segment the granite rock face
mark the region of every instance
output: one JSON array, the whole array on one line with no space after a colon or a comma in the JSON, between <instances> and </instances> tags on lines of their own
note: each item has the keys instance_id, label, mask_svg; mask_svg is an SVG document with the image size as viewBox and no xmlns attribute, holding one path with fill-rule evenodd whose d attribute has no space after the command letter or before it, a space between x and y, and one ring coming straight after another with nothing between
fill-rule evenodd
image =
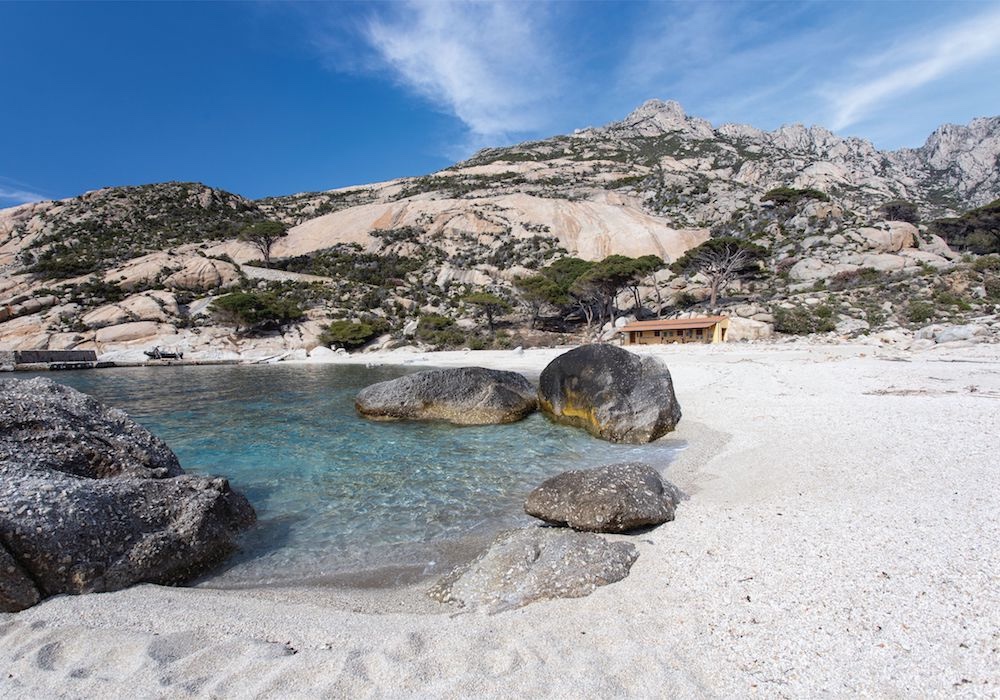
<instances>
[{"instance_id":1,"label":"granite rock face","mask_svg":"<svg viewBox=\"0 0 1000 700\"><path fill-rule=\"evenodd\" d=\"M235 550L238 533L255 522L254 510L243 496L231 490L225 479L184 474L174 453L160 440L130 419L123 411L108 408L91 397L46 379L16 380L0 380L0 610L19 610L53 594L113 591L140 582L171 584L185 581L220 562Z\"/></svg>"},{"instance_id":2,"label":"granite rock face","mask_svg":"<svg viewBox=\"0 0 1000 700\"><path fill-rule=\"evenodd\" d=\"M616 346L600 344L582 346L557 357L542 371L539 384L539 406L554 421L584 428L594 435L613 442L648 443L673 430L681 417L681 410L675 396L670 373L665 364L651 357L641 357Z\"/></svg>"},{"instance_id":3,"label":"granite rock face","mask_svg":"<svg viewBox=\"0 0 1000 700\"><path fill-rule=\"evenodd\" d=\"M551 524L568 526L576 530L611 533L620 533L672 521L680 492L671 484L663 480L657 470L650 465L638 463L610 464L593 469L567 471L548 479L530 493L524 505L525 513Z\"/></svg>"},{"instance_id":4,"label":"granite rock face","mask_svg":"<svg viewBox=\"0 0 1000 700\"><path fill-rule=\"evenodd\" d=\"M526 528L501 532L486 551L469 564L458 568L444 578L428 592L437 601L492 613L518 608L539 600L558 598L574 598L587 596L599 587L625 579L638 556L635 546L625 542L609 542L597 535L550 528Z\"/></svg>"},{"instance_id":5,"label":"granite rock face","mask_svg":"<svg viewBox=\"0 0 1000 700\"><path fill-rule=\"evenodd\" d=\"M442 420L461 425L477 425L511 423L520 420L536 409L537 401L534 386L524 377L517 373L473 367L424 371L368 386L356 397L356 407L360 414L368 418L379 420L411 419L416 420Z\"/></svg>"}]
</instances>

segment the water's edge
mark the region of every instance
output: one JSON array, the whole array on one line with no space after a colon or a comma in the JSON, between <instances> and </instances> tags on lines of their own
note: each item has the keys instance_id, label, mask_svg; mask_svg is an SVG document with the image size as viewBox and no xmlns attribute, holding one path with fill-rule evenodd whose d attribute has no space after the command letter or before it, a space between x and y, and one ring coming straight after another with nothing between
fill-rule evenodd
<instances>
[{"instance_id":1,"label":"water's edge","mask_svg":"<svg viewBox=\"0 0 1000 700\"><path fill-rule=\"evenodd\" d=\"M187 472L225 476L258 510L259 524L243 537L241 553L189 585L198 588L237 590L301 588L390 589L418 585L474 558L499 530L537 523L522 512L523 497L543 479L561 471L619 461L647 461L663 471L683 444L668 438L646 446L614 445L535 415L515 425L462 427L431 423L375 423L356 416L352 397L365 385L427 368L410 365L375 367L330 365L306 366L239 366L138 368L49 373L42 375L78 389L125 411L172 447ZM536 382L538 373L523 373Z\"/></svg>"}]
</instances>

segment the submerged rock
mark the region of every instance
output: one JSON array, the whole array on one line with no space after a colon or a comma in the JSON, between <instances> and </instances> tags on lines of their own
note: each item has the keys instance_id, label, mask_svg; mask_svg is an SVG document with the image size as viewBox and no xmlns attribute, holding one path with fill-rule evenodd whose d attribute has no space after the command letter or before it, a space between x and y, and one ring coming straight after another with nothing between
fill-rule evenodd
<instances>
[{"instance_id":1,"label":"submerged rock","mask_svg":"<svg viewBox=\"0 0 1000 700\"><path fill-rule=\"evenodd\" d=\"M445 577L428 592L437 601L494 613L525 606L535 601L554 598L573 598L587 596L599 587L625 579L638 556L636 548L628 542L609 542L597 535L550 528L526 528L501 532L486 551L468 565L459 567Z\"/></svg>"},{"instance_id":2,"label":"submerged rock","mask_svg":"<svg viewBox=\"0 0 1000 700\"><path fill-rule=\"evenodd\" d=\"M650 442L673 430L681 417L681 411L675 396L670 373L665 364L651 357L641 357L616 346L600 344L582 346L557 357L542 371L539 386L539 404L541 409L555 421L584 428L594 435L613 442L644 443Z\"/></svg>"},{"instance_id":3,"label":"submerged rock","mask_svg":"<svg viewBox=\"0 0 1000 700\"><path fill-rule=\"evenodd\" d=\"M525 513L552 524L566 525L576 530L596 532L619 533L661 524L673 520L680 492L671 484L663 480L657 470L647 464L635 463L605 465L594 469L567 471L548 479L530 493L524 505Z\"/></svg>"},{"instance_id":4,"label":"submerged rock","mask_svg":"<svg viewBox=\"0 0 1000 700\"><path fill-rule=\"evenodd\" d=\"M536 409L537 401L534 387L526 378L517 373L474 367L429 370L378 383L365 388L356 397L356 408L364 417L380 420L408 419L423 420L442 420L461 425L476 425L510 423L520 420Z\"/></svg>"},{"instance_id":5,"label":"submerged rock","mask_svg":"<svg viewBox=\"0 0 1000 700\"><path fill-rule=\"evenodd\" d=\"M0 564L0 610L17 611L53 594L113 591L140 582L171 584L185 581L218 563L235 550L237 534L256 520L253 509L243 496L231 490L225 479L184 474L174 453L159 439L131 420L123 411L109 408L86 395L46 379L21 380L0 380Z\"/></svg>"}]
</instances>

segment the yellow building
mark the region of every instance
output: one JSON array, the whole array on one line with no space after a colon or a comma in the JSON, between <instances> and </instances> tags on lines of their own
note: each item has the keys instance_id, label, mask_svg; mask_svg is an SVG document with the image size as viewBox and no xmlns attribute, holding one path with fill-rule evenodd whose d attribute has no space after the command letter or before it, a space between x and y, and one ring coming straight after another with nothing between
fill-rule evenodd
<instances>
[{"instance_id":1,"label":"yellow building","mask_svg":"<svg viewBox=\"0 0 1000 700\"><path fill-rule=\"evenodd\" d=\"M619 329L625 344L638 345L680 343L712 343L725 342L729 323L728 317L717 316L713 317L704 317L634 322Z\"/></svg>"}]
</instances>

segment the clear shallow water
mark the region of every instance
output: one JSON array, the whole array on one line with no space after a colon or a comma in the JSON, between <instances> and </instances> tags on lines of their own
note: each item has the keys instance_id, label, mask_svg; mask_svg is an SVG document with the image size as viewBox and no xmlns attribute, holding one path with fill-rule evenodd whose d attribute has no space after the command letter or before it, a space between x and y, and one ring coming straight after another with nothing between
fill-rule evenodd
<instances>
[{"instance_id":1,"label":"clear shallow water","mask_svg":"<svg viewBox=\"0 0 1000 700\"><path fill-rule=\"evenodd\" d=\"M675 441L646 446L612 445L578 430L553 424L537 414L520 423L502 426L458 427L435 423L366 421L357 416L352 400L363 386L414 371L410 368L368 368L336 366L254 367L219 366L115 369L46 374L121 409L165 440L189 472L222 475L247 496L259 514L259 525L244 538L243 549L224 569L207 578L202 585L229 586L338 581L366 584L388 584L445 570L502 527L530 521L520 510L525 496L540 480L564 470L639 458L663 469L679 445Z\"/></svg>"}]
</instances>

